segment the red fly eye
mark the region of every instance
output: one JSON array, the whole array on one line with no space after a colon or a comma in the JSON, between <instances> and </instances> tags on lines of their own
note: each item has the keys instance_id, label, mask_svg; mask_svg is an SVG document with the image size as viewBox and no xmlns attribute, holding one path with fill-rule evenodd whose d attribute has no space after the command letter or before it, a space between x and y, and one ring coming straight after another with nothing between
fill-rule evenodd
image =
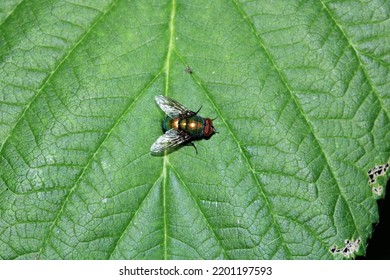
<instances>
[{"instance_id":1,"label":"red fly eye","mask_svg":"<svg viewBox=\"0 0 390 280\"><path fill-rule=\"evenodd\" d=\"M205 119L204 134L205 138L209 138L213 135L214 131L214 130L211 119L207 118Z\"/></svg>"}]
</instances>

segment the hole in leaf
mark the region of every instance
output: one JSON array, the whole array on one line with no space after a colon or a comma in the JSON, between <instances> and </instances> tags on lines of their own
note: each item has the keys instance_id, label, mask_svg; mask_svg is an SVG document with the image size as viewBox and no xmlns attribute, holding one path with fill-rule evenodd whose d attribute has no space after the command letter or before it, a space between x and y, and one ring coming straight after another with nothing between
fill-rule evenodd
<instances>
[{"instance_id":1,"label":"hole in leaf","mask_svg":"<svg viewBox=\"0 0 390 280\"><path fill-rule=\"evenodd\" d=\"M361 239L358 239L354 241L352 240L346 240L345 245L345 246L341 248L337 248L337 246L334 246L330 249L331 253L336 254L343 254L344 257L348 258L352 256L359 250L360 240Z\"/></svg>"}]
</instances>

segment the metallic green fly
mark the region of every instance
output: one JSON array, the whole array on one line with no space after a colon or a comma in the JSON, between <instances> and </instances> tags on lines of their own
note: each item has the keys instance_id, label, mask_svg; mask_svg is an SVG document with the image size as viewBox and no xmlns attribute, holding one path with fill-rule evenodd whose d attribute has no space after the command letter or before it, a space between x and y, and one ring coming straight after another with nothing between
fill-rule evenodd
<instances>
[{"instance_id":1,"label":"metallic green fly","mask_svg":"<svg viewBox=\"0 0 390 280\"><path fill-rule=\"evenodd\" d=\"M191 145L196 149L195 145L191 142L198 140L206 139L207 140L211 138L216 133L217 133L210 118L204 118L196 114L201 110L199 109L196 113L190 110L178 102L170 98L160 95L155 97L155 100L158 105L167 115L162 122L162 126L164 134L155 141L151 147L150 151L152 155L162 155L166 152L169 153L176 150L181 147L187 145Z\"/></svg>"}]
</instances>

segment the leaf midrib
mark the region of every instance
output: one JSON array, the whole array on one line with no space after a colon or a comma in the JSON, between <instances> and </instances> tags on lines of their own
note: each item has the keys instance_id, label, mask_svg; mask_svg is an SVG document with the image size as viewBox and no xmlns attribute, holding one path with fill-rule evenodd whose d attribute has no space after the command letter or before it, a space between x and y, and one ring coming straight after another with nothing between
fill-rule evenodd
<instances>
[{"instance_id":1,"label":"leaf midrib","mask_svg":"<svg viewBox=\"0 0 390 280\"><path fill-rule=\"evenodd\" d=\"M162 170L163 180L162 188L163 202L163 228L164 226L163 232L164 236L163 241L164 255L164 259L167 260L168 256L168 232L167 209L167 189L166 191L167 185L168 175L167 171L168 155L164 155ZM171 10L169 24L169 40L167 54L165 62L165 71L166 75L165 84L165 90L164 95L167 96L169 91L169 82L170 70L171 56L174 49L174 25L176 13L176 0L172 0L171 5Z\"/></svg>"}]
</instances>

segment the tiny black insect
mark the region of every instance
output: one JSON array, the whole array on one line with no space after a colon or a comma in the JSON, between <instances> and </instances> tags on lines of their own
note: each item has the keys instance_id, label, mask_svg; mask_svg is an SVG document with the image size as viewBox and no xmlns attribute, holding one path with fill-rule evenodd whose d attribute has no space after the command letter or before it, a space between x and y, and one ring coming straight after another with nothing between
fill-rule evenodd
<instances>
[{"instance_id":1,"label":"tiny black insect","mask_svg":"<svg viewBox=\"0 0 390 280\"><path fill-rule=\"evenodd\" d=\"M191 67L187 65L185 69L185 73L186 72L190 74L194 73L193 72L192 68Z\"/></svg>"}]
</instances>

